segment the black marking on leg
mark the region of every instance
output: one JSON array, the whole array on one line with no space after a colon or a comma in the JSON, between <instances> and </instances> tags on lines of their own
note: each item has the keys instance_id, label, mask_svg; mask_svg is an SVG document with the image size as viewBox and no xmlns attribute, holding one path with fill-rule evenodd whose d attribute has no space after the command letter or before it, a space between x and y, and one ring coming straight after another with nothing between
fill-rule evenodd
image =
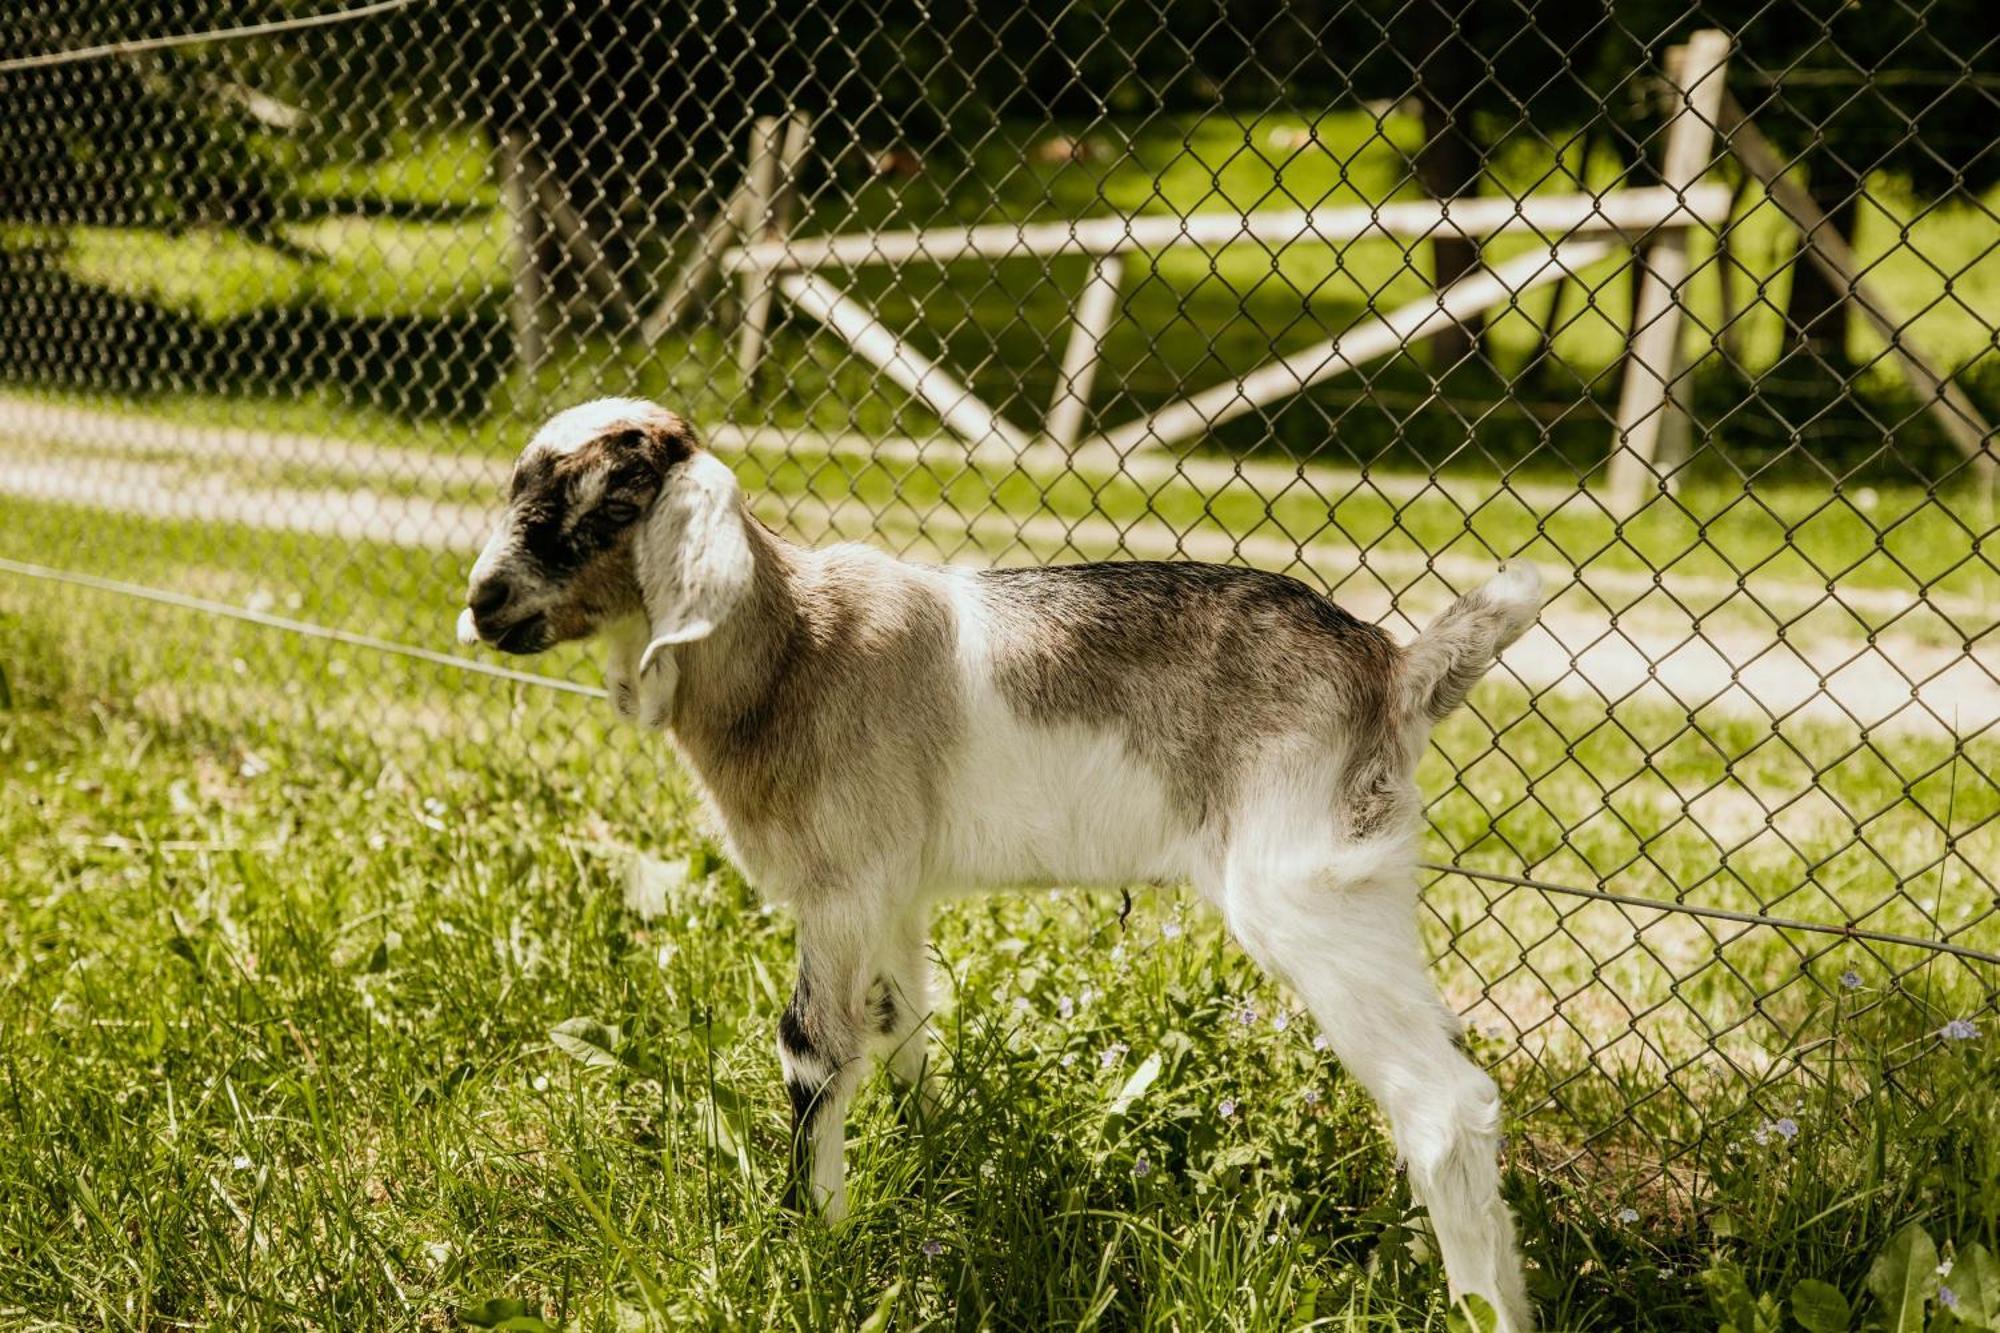
<instances>
[{"instance_id":1,"label":"black marking on leg","mask_svg":"<svg viewBox=\"0 0 2000 1333\"><path fill-rule=\"evenodd\" d=\"M798 1072L788 1072L784 1083L792 1108L792 1135L789 1170L782 1206L803 1212L811 1198L806 1187L811 1167L811 1137L822 1090ZM795 1070L813 1070L826 1064L808 1034L803 1017L808 1001L808 989L801 975L790 1002L778 1021L779 1048Z\"/></svg>"},{"instance_id":2,"label":"black marking on leg","mask_svg":"<svg viewBox=\"0 0 2000 1333\"><path fill-rule=\"evenodd\" d=\"M783 1051L792 1058L802 1062L816 1060L819 1054L806 1031L795 999L793 1006L788 1008L781 1016L778 1023L778 1036Z\"/></svg>"},{"instance_id":3,"label":"black marking on leg","mask_svg":"<svg viewBox=\"0 0 2000 1333\"><path fill-rule=\"evenodd\" d=\"M781 1206L796 1211L805 1211L809 1197L805 1183L810 1179L812 1152L811 1137L817 1114L820 1110L818 1089L795 1077L788 1077L785 1082L792 1109L792 1127L789 1169Z\"/></svg>"},{"instance_id":4,"label":"black marking on leg","mask_svg":"<svg viewBox=\"0 0 2000 1333\"><path fill-rule=\"evenodd\" d=\"M876 991L871 1001L872 1016L877 1030L882 1035L893 1035L897 1030L900 1016L893 986L885 979L877 979Z\"/></svg>"}]
</instances>

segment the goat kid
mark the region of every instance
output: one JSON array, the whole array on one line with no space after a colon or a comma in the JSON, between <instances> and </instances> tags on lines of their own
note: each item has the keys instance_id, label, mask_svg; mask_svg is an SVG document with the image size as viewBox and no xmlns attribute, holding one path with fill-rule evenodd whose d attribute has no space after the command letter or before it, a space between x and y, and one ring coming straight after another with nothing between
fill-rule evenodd
<instances>
[{"instance_id":1,"label":"goat kid","mask_svg":"<svg viewBox=\"0 0 2000 1333\"><path fill-rule=\"evenodd\" d=\"M1501 1109L1494 1083L1457 1048L1457 1024L1429 981L1415 921L1419 797L1412 777L1429 733L1538 613L1538 575L1519 565L1457 601L1406 648L1293 579L1246 568L1134 562L972 572L910 564L860 545L807 550L777 537L748 514L733 474L677 415L646 401L605 399L562 412L540 429L516 463L506 516L473 567L459 636L517 654L601 634L613 706L628 720L669 731L719 819L732 856L758 888L797 913L800 974L778 1030L802 1179L827 1217L844 1215L843 1115L875 1049L898 1081L924 1095L928 904L941 895L992 886L1188 882L1219 909L1242 948L1300 995L1346 1069L1377 1099L1432 1222L1453 1293L1482 1295L1512 1331L1530 1322L1496 1158Z\"/></svg>"}]
</instances>

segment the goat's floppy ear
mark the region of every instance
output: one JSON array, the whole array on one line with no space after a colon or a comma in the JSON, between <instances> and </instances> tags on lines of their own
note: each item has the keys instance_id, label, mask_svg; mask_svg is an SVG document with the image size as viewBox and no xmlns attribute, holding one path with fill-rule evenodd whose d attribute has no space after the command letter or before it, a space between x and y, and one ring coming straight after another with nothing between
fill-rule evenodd
<instances>
[{"instance_id":1,"label":"goat's floppy ear","mask_svg":"<svg viewBox=\"0 0 2000 1333\"><path fill-rule=\"evenodd\" d=\"M753 555L742 511L741 492L729 467L713 455L699 450L668 468L662 489L637 534L634 549L636 571L650 625L650 638L638 664L642 676L662 649L707 637L734 610L749 588L754 571Z\"/></svg>"}]
</instances>

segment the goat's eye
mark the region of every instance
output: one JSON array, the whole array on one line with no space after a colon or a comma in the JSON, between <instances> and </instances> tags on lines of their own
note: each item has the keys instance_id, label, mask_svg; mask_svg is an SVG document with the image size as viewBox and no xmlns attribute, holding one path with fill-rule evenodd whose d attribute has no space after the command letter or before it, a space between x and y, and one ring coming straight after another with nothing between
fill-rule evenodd
<instances>
[{"instance_id":1,"label":"goat's eye","mask_svg":"<svg viewBox=\"0 0 2000 1333\"><path fill-rule=\"evenodd\" d=\"M620 500L612 500L603 504L599 511L605 521L613 525L622 526L633 522L639 515L639 507L632 502Z\"/></svg>"}]
</instances>

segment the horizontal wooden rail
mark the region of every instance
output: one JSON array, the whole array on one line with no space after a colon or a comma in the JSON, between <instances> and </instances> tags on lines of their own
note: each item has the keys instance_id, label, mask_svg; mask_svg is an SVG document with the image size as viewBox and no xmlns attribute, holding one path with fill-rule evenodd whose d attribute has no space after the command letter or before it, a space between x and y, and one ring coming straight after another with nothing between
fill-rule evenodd
<instances>
[{"instance_id":1,"label":"horizontal wooden rail","mask_svg":"<svg viewBox=\"0 0 2000 1333\"><path fill-rule=\"evenodd\" d=\"M766 241L732 249L723 257L726 268L792 270L916 262L929 263L1070 255L1107 255L1193 246L1215 249L1250 241L1272 246L1350 241L1379 235L1420 241L1438 234L1484 237L1526 232L1556 239L1583 232L1613 231L1642 233L1665 227L1721 226L1731 207L1729 188L1715 183L1677 191L1661 187L1622 189L1606 193L1420 200L1322 210L1094 218L1074 222L1011 224L838 235Z\"/></svg>"}]
</instances>

